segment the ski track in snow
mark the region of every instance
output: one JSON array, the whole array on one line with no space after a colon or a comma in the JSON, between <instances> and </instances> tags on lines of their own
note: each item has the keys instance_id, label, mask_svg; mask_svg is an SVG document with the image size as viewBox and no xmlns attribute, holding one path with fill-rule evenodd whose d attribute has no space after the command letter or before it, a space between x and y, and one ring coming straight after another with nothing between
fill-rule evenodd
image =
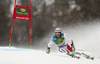
<instances>
[{"instance_id":1,"label":"ski track in snow","mask_svg":"<svg viewBox=\"0 0 100 64\"><path fill-rule=\"evenodd\" d=\"M12 47L11 48L7 47L0 47L0 64L99 64L100 63L100 59L91 60L87 59L86 59L82 57L80 59L72 58L64 54L60 53L55 53L51 52L50 54L46 54L45 51L33 50L28 49L24 49Z\"/></svg>"}]
</instances>

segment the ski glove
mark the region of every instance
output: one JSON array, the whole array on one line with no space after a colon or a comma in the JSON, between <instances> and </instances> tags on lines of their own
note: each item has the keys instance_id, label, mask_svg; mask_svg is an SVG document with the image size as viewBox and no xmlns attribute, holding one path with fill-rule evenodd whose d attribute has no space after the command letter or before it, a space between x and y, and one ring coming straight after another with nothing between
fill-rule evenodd
<instances>
[{"instance_id":1,"label":"ski glove","mask_svg":"<svg viewBox=\"0 0 100 64\"><path fill-rule=\"evenodd\" d=\"M72 51L75 51L75 46L72 46Z\"/></svg>"},{"instance_id":2,"label":"ski glove","mask_svg":"<svg viewBox=\"0 0 100 64\"><path fill-rule=\"evenodd\" d=\"M71 45L72 51L75 51L75 47L72 39L72 44Z\"/></svg>"},{"instance_id":3,"label":"ski glove","mask_svg":"<svg viewBox=\"0 0 100 64\"><path fill-rule=\"evenodd\" d=\"M46 53L49 54L50 52L50 47L47 47Z\"/></svg>"}]
</instances>

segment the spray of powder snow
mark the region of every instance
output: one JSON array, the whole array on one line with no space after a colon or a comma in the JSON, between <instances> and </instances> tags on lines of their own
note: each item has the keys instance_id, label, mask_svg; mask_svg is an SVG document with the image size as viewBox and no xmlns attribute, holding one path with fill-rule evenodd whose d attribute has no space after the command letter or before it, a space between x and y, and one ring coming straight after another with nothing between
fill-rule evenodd
<instances>
[{"instance_id":1,"label":"spray of powder snow","mask_svg":"<svg viewBox=\"0 0 100 64\"><path fill-rule=\"evenodd\" d=\"M100 52L100 47L99 49L100 43L100 38L99 40L100 36L100 22L97 22L100 20L95 20L95 22L80 23L75 24L77 25L66 27L68 28L62 28L63 32L65 32L70 38L71 36L71 40L72 38L75 44L76 48L86 50L93 50L96 52L91 52L91 55L97 57L95 58L100 58L100 54L99 56Z\"/></svg>"},{"instance_id":2,"label":"spray of powder snow","mask_svg":"<svg viewBox=\"0 0 100 64\"><path fill-rule=\"evenodd\" d=\"M71 25L67 27L59 27L63 30L61 31L65 33L74 41L74 44L77 50L78 49L89 50L93 50L96 52L90 52L90 54L88 55L94 56L96 58L100 58L100 54L99 56L100 52L100 47L99 49L100 43L100 38L99 40L100 36L100 22L97 22L100 20L96 20L93 22L79 23L77 23L73 25ZM50 32L48 36L48 34L38 42L43 43L40 45L39 46L44 48L45 46L45 50L50 39L54 34L54 31L51 31L51 34ZM57 45L52 45L51 49L53 49L50 51L55 50L53 51L58 50L56 46Z\"/></svg>"},{"instance_id":3,"label":"spray of powder snow","mask_svg":"<svg viewBox=\"0 0 100 64\"><path fill-rule=\"evenodd\" d=\"M10 9L11 7L10 11L12 12L9 13L13 14L14 4L15 0L11 0L11 4L12 2ZM16 4L18 5L22 5L21 4L20 0L16 0Z\"/></svg>"}]
</instances>

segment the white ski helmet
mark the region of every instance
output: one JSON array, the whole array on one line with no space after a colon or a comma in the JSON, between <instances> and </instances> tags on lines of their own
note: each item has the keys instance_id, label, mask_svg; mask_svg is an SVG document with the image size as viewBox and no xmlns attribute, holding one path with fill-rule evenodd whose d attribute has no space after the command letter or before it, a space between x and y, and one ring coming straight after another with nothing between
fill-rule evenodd
<instances>
[{"instance_id":1,"label":"white ski helmet","mask_svg":"<svg viewBox=\"0 0 100 64\"><path fill-rule=\"evenodd\" d=\"M56 28L55 30L55 34L57 32L61 32L61 29L60 28Z\"/></svg>"}]
</instances>

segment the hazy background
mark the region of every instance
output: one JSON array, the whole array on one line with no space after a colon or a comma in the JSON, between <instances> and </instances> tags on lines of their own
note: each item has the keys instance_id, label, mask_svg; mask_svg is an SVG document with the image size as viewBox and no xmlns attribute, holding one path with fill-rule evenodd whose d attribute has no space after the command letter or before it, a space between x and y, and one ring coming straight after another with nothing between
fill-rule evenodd
<instances>
[{"instance_id":1,"label":"hazy background","mask_svg":"<svg viewBox=\"0 0 100 64\"><path fill-rule=\"evenodd\" d=\"M72 38L75 44L76 48L92 50L94 50L97 52L91 54L94 55L99 58L100 58L100 47L99 49L100 43L100 8L100 0L32 0L32 45L33 47L31 48L35 49L46 50L47 45L50 39L54 34L54 30L56 27L60 27L64 33L65 32L70 38ZM14 4L14 0L0 0L0 46L8 46L10 37L11 26L12 20L13 10ZM12 46L20 47L29 48L30 44L30 41L29 36L30 38L29 31L30 25L29 21L21 20L16 20L15 18L14 23L14 25L12 37ZM29 0L17 0L17 5L25 6L29 6ZM54 44L52 48L53 50L58 48L57 47L56 48Z\"/></svg>"}]
</instances>

